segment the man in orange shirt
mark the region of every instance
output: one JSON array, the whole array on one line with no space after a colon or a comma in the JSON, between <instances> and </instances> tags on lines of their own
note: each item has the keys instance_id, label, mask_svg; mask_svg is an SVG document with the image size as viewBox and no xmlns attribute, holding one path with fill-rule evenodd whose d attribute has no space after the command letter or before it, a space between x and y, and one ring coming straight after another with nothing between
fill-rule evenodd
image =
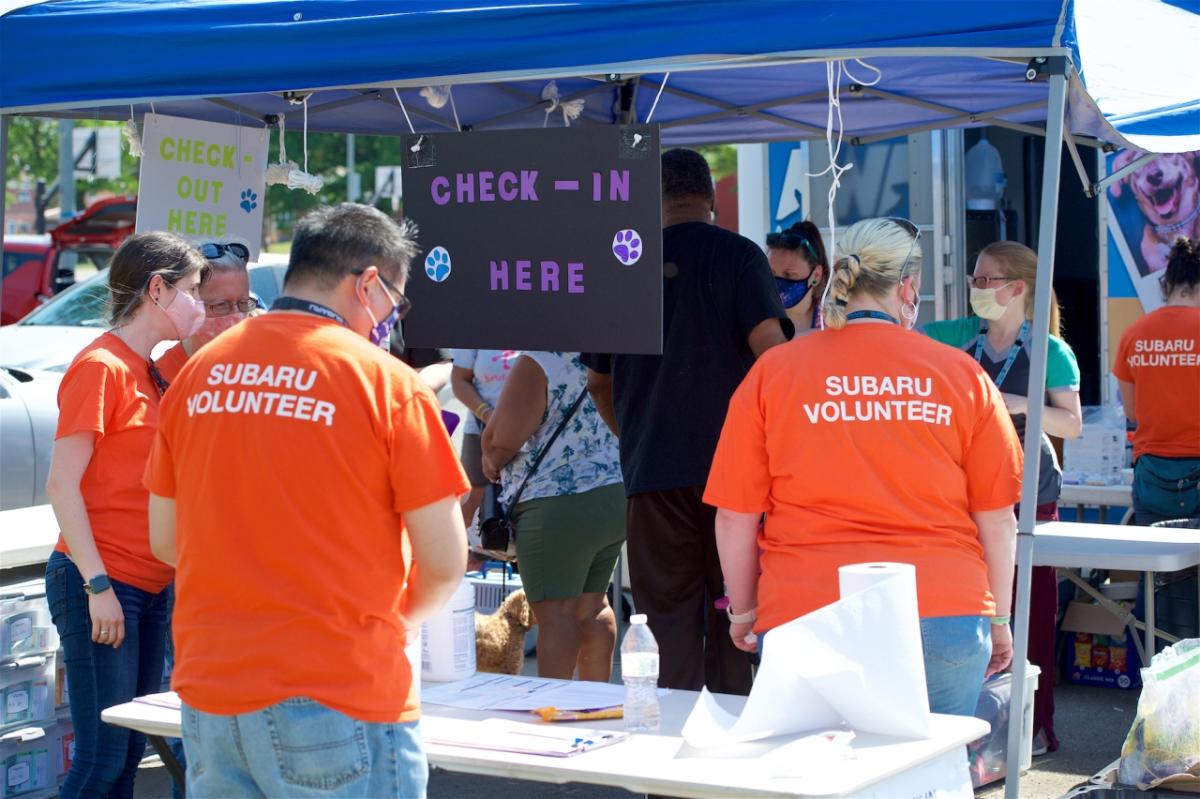
<instances>
[{"instance_id":1,"label":"man in orange shirt","mask_svg":"<svg viewBox=\"0 0 1200 799\"><path fill-rule=\"evenodd\" d=\"M410 305L402 292L416 247L406 230L372 207L345 204L316 210L297 226L283 293L270 312L232 328L191 357L163 401L159 433L147 468L152 548L161 560L177 563L174 627L177 660L172 683L182 700L188 791L191 796L425 796L427 769L417 726L419 703L405 649L411 631L445 602L462 579L467 546L457 497L470 488L441 421L437 400L415 373L384 350L390 329Z\"/></svg>"},{"instance_id":2,"label":"man in orange shirt","mask_svg":"<svg viewBox=\"0 0 1200 799\"><path fill-rule=\"evenodd\" d=\"M1161 282L1166 305L1139 319L1124 332L1113 365L1127 418L1135 419L1133 504L1137 523L1144 526L1159 521L1200 516L1200 327L1200 242L1180 238L1173 247Z\"/></svg>"}]
</instances>

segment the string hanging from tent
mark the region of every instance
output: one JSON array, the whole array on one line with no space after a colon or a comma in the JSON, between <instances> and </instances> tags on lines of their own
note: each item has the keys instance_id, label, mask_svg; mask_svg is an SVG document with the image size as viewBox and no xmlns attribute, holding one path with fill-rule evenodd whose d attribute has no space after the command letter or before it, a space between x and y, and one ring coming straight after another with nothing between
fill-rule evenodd
<instances>
[{"instance_id":1,"label":"string hanging from tent","mask_svg":"<svg viewBox=\"0 0 1200 799\"><path fill-rule=\"evenodd\" d=\"M547 127L550 116L555 110L561 110L563 118L564 127L570 127L570 123L581 116L585 108L585 101L582 97L562 103L556 81L552 80L543 88L541 95L542 99L550 102L544 113L543 128Z\"/></svg>"},{"instance_id":2,"label":"string hanging from tent","mask_svg":"<svg viewBox=\"0 0 1200 799\"><path fill-rule=\"evenodd\" d=\"M646 124L649 124L655 112L660 99L665 89L671 73L667 72L660 84L654 100L645 121Z\"/></svg>"},{"instance_id":3,"label":"string hanging from tent","mask_svg":"<svg viewBox=\"0 0 1200 799\"><path fill-rule=\"evenodd\" d=\"M126 142L129 154L133 157L137 158L141 158L143 154L143 148L137 124L133 105L130 105L130 118L123 123L122 128L122 134Z\"/></svg>"},{"instance_id":4,"label":"string hanging from tent","mask_svg":"<svg viewBox=\"0 0 1200 799\"><path fill-rule=\"evenodd\" d=\"M393 87L393 92L410 130L410 133L415 134L415 129L412 122L405 105L401 97L397 88Z\"/></svg>"},{"instance_id":5,"label":"string hanging from tent","mask_svg":"<svg viewBox=\"0 0 1200 799\"><path fill-rule=\"evenodd\" d=\"M462 132L462 126L457 111L452 91L452 86L448 84L434 86L427 86L421 89L420 94L432 108L440 110L449 102L457 130Z\"/></svg>"},{"instance_id":6,"label":"string hanging from tent","mask_svg":"<svg viewBox=\"0 0 1200 799\"><path fill-rule=\"evenodd\" d=\"M836 199L842 175L854 167L853 161L842 165L838 163L844 136L844 123L840 101L840 88L843 75L861 86L874 86L882 80L882 71L860 59L853 59L854 62L875 73L875 77L871 82L860 80L851 73L844 59L836 59L826 62L828 104L825 140L829 166L817 173L806 173L810 177L830 176L830 185L827 197L827 208L829 233L828 252L832 254L836 253ZM818 307L823 309L832 285L832 280L827 280ZM825 329L824 313L819 314L820 329Z\"/></svg>"},{"instance_id":7,"label":"string hanging from tent","mask_svg":"<svg viewBox=\"0 0 1200 799\"><path fill-rule=\"evenodd\" d=\"M303 102L304 114L304 129L302 138L304 150L304 171L296 162L287 160L286 141L286 115L280 113L278 122L279 140L279 159L277 163L269 164L266 171L266 185L282 185L294 190L299 189L315 195L323 188L324 179L316 175L312 175L307 172L307 98Z\"/></svg>"}]
</instances>

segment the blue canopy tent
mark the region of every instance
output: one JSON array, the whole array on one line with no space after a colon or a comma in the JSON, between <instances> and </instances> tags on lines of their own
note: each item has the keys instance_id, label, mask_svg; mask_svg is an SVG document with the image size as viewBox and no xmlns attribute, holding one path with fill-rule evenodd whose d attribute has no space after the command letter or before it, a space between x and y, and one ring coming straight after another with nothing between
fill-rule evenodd
<instances>
[{"instance_id":1,"label":"blue canopy tent","mask_svg":"<svg viewBox=\"0 0 1200 799\"><path fill-rule=\"evenodd\" d=\"M654 121L668 143L744 142L825 138L829 100L827 63L863 58L880 76L855 63L839 85L847 140L865 142L933 128L996 125L1046 135L1034 330L1047 330L1062 142L1077 156L1078 144L1161 152L1200 151L1200 103L1190 55L1200 37L1200 0L1008 0L1001 2L842 0L449 0L141 0L0 0L0 183L7 169L7 119L14 114L122 120L152 112L229 123L296 126L305 113L310 130L386 134L561 125L562 102L584 101L576 125ZM1019 597L1028 598L1047 342L1041 335L1032 351L1026 463L1018 536ZM1015 629L1013 707L1021 708L1028 633L1023 601ZM453 100L436 108L420 94L425 86L451 85ZM1010 726L1009 773L1016 773L1019 725ZM558 98L546 91L550 79L557 80Z\"/></svg>"}]
</instances>

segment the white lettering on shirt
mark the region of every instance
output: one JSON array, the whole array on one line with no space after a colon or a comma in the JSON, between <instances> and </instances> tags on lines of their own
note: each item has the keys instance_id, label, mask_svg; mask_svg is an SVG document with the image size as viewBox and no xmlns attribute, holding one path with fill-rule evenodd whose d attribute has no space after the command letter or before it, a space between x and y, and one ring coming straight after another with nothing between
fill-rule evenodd
<instances>
[{"instance_id":1,"label":"white lettering on shirt","mask_svg":"<svg viewBox=\"0 0 1200 799\"><path fill-rule=\"evenodd\" d=\"M219 363L212 366L205 382L210 387L226 386L234 388L217 388L200 390L188 396L186 403L189 416L224 413L248 415L268 415L333 426L336 404L306 395L316 386L317 375L315 370L288 365L245 363ZM289 389L284 391L263 389Z\"/></svg>"},{"instance_id":2,"label":"white lettering on shirt","mask_svg":"<svg viewBox=\"0 0 1200 799\"><path fill-rule=\"evenodd\" d=\"M831 375L825 379L825 392L830 397L861 397L865 399L834 399L802 405L803 412L811 424L823 422L915 422L948 427L952 424L953 410L949 405L924 399L933 395L933 378L915 376ZM867 399L875 398L896 397L896 399Z\"/></svg>"}]
</instances>

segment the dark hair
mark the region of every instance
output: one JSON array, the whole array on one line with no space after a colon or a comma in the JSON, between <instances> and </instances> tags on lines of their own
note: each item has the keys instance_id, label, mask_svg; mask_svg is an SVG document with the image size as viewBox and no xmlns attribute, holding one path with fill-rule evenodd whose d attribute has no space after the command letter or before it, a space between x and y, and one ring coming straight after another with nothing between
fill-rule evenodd
<instances>
[{"instance_id":1,"label":"dark hair","mask_svg":"<svg viewBox=\"0 0 1200 799\"><path fill-rule=\"evenodd\" d=\"M1190 240L1184 237L1178 237L1170 250L1167 266L1159 282L1165 299L1178 289L1183 288L1190 292L1195 292L1200 281L1200 240Z\"/></svg>"},{"instance_id":2,"label":"dark hair","mask_svg":"<svg viewBox=\"0 0 1200 799\"><path fill-rule=\"evenodd\" d=\"M795 223L785 230L767 235L766 240L768 248L777 248L795 251L801 251L807 259L824 268L824 272L828 276L829 266L823 241L819 230L815 224L808 220Z\"/></svg>"},{"instance_id":3,"label":"dark hair","mask_svg":"<svg viewBox=\"0 0 1200 799\"><path fill-rule=\"evenodd\" d=\"M714 187L711 172L706 159L697 151L685 148L674 148L663 153L661 157L662 196L664 200L695 198L712 200L714 196Z\"/></svg>"},{"instance_id":4,"label":"dark hair","mask_svg":"<svg viewBox=\"0 0 1200 799\"><path fill-rule=\"evenodd\" d=\"M111 325L117 327L128 322L138 310L154 276L161 276L166 283L173 286L179 280L197 270L208 270L207 261L192 244L174 233L155 231L132 236L124 241L113 255L109 268L109 299L107 311Z\"/></svg>"},{"instance_id":5,"label":"dark hair","mask_svg":"<svg viewBox=\"0 0 1200 799\"><path fill-rule=\"evenodd\" d=\"M418 251L415 226L408 222L397 222L376 208L356 203L342 203L335 206L320 206L304 216L295 228L285 283L312 281L325 288L332 287L346 276L371 265L377 266L386 277L398 282L407 277L410 263Z\"/></svg>"}]
</instances>

